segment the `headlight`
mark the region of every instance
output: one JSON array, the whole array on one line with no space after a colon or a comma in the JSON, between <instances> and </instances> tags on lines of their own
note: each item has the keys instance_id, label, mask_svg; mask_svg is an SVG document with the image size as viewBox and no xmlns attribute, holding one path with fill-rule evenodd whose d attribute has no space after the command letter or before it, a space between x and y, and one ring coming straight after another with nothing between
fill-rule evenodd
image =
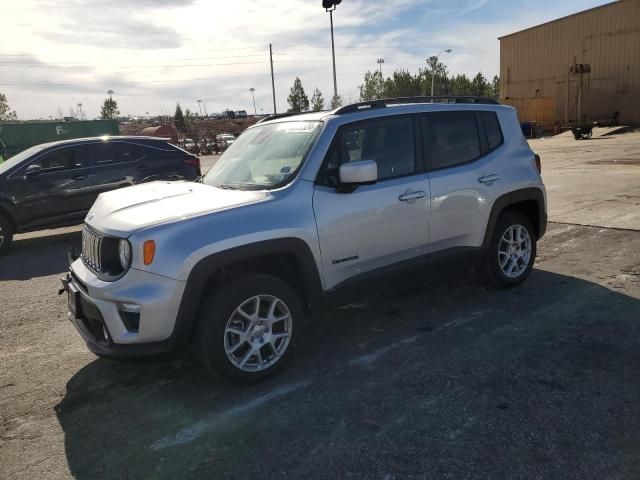
<instances>
[{"instance_id":1,"label":"headlight","mask_svg":"<svg viewBox=\"0 0 640 480\"><path fill-rule=\"evenodd\" d=\"M128 269L131 263L131 246L128 240L120 239L118 246L118 255L121 267L125 271Z\"/></svg>"}]
</instances>

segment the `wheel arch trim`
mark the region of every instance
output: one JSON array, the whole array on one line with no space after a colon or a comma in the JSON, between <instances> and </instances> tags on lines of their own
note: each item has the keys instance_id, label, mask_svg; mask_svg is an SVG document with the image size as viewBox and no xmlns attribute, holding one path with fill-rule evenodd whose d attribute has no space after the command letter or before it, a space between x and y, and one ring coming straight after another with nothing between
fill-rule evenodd
<instances>
[{"instance_id":1,"label":"wheel arch trim","mask_svg":"<svg viewBox=\"0 0 640 480\"><path fill-rule=\"evenodd\" d=\"M227 266L267 256L293 256L299 267L303 278L303 289L307 296L307 300L311 306L321 303L323 294L321 279L312 251L303 239L288 237L251 243L212 254L199 260L189 274L183 296L181 300L171 338L176 347L184 347L190 340L196 324L198 310L206 288L212 276Z\"/></svg>"},{"instance_id":2,"label":"wheel arch trim","mask_svg":"<svg viewBox=\"0 0 640 480\"><path fill-rule=\"evenodd\" d=\"M497 222L499 215L506 209L512 205L526 201L535 201L538 209L538 225L534 225L538 234L536 239L540 239L544 235L547 225L547 217L545 205L545 200L543 192L540 188L533 187L516 190L505 194L495 200L489 218L482 246L485 249L489 247Z\"/></svg>"}]
</instances>

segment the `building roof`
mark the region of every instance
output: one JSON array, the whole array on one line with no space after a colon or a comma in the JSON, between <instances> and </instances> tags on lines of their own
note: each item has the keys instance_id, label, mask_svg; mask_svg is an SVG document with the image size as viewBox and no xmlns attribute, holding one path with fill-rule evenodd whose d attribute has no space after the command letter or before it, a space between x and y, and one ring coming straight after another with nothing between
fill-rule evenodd
<instances>
[{"instance_id":1,"label":"building roof","mask_svg":"<svg viewBox=\"0 0 640 480\"><path fill-rule=\"evenodd\" d=\"M581 15L597 10L609 7L619 3L623 0L615 0L609 3L578 12L562 17L530 27L498 37L498 41L499 40L541 27L550 24L564 20L573 17Z\"/></svg>"}]
</instances>

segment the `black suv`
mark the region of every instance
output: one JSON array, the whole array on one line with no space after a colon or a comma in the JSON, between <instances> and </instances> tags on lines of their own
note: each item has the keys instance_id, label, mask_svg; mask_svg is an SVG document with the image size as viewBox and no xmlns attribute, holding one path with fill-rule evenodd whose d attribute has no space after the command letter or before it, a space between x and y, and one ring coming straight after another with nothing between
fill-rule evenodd
<instances>
[{"instance_id":1,"label":"black suv","mask_svg":"<svg viewBox=\"0 0 640 480\"><path fill-rule=\"evenodd\" d=\"M31 147L0 164L0 253L8 247L14 234L81 223L99 194L106 191L154 180L194 180L201 175L199 158L169 143L166 139L151 137L121 136L78 139L49 143Z\"/></svg>"}]
</instances>

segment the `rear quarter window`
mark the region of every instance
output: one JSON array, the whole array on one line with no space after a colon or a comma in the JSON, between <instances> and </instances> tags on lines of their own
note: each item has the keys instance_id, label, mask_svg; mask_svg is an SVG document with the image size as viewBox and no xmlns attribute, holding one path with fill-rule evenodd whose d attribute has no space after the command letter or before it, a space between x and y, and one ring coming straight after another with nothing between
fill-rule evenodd
<instances>
[{"instance_id":1,"label":"rear quarter window","mask_svg":"<svg viewBox=\"0 0 640 480\"><path fill-rule=\"evenodd\" d=\"M489 151L493 150L499 146L503 143L503 137L499 121L495 112L480 112L480 114L484 127L487 137Z\"/></svg>"}]
</instances>

